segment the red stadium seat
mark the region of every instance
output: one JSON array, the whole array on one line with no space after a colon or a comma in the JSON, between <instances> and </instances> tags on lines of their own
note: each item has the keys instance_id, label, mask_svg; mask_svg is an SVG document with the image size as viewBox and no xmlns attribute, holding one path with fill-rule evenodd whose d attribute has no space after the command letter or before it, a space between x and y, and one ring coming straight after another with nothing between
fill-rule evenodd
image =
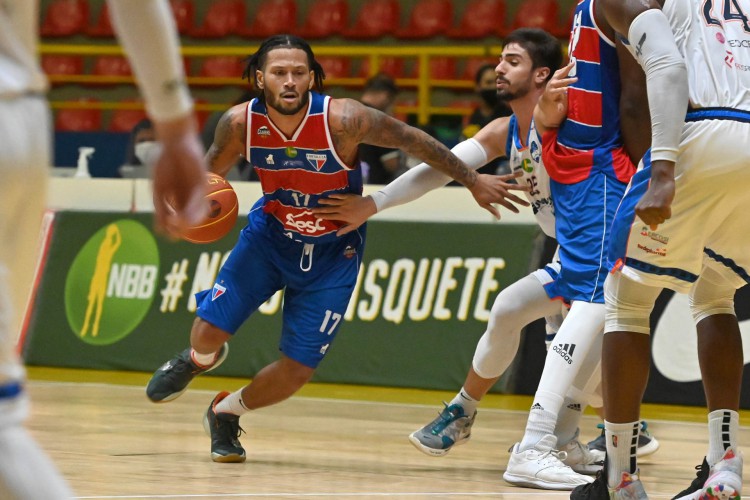
<instances>
[{"instance_id":1,"label":"red stadium seat","mask_svg":"<svg viewBox=\"0 0 750 500\"><path fill-rule=\"evenodd\" d=\"M396 32L396 37L404 39L425 39L446 34L452 25L453 21L453 8L450 0L420 0L413 8L409 17L408 23Z\"/></svg>"},{"instance_id":2,"label":"red stadium seat","mask_svg":"<svg viewBox=\"0 0 750 500\"><path fill-rule=\"evenodd\" d=\"M243 37L263 39L273 35L287 33L295 33L298 31L297 24L297 6L295 0L266 0L255 9L257 13L250 25L240 28L239 33Z\"/></svg>"},{"instance_id":3,"label":"red stadium seat","mask_svg":"<svg viewBox=\"0 0 750 500\"><path fill-rule=\"evenodd\" d=\"M244 71L245 67L241 58L236 56L213 56L205 59L202 63L199 72L199 76L204 77L236 78L238 84L241 83L241 78Z\"/></svg>"},{"instance_id":4,"label":"red stadium seat","mask_svg":"<svg viewBox=\"0 0 750 500\"><path fill-rule=\"evenodd\" d=\"M61 131L82 132L99 131L102 127L102 109L86 109L64 108L57 110L55 117L55 131ZM89 99L84 102L97 102Z\"/></svg>"},{"instance_id":5,"label":"red stadium seat","mask_svg":"<svg viewBox=\"0 0 750 500\"><path fill-rule=\"evenodd\" d=\"M204 17L202 25L194 28L190 33L190 36L201 38L220 38L237 34L245 22L246 9L245 4L242 0L215 0L209 6Z\"/></svg>"},{"instance_id":6,"label":"red stadium seat","mask_svg":"<svg viewBox=\"0 0 750 500\"><path fill-rule=\"evenodd\" d=\"M53 0L48 6L45 12L44 20L40 28L40 35L43 37L66 37L83 33L88 23L89 11L87 0Z\"/></svg>"},{"instance_id":7,"label":"red stadium seat","mask_svg":"<svg viewBox=\"0 0 750 500\"><path fill-rule=\"evenodd\" d=\"M541 28L553 34L559 33L560 29L559 16L559 6L556 0L523 0L516 12L511 26L511 30L523 27L536 28Z\"/></svg>"},{"instance_id":8,"label":"red stadium seat","mask_svg":"<svg viewBox=\"0 0 750 500\"><path fill-rule=\"evenodd\" d=\"M299 31L300 36L307 39L319 39L339 35L343 33L348 24L348 4L346 0L316 0L313 4L308 7L307 16L302 26Z\"/></svg>"},{"instance_id":9,"label":"red stadium seat","mask_svg":"<svg viewBox=\"0 0 750 500\"><path fill-rule=\"evenodd\" d=\"M430 78L438 80L452 80L457 78L457 70L456 59L452 57L432 57L429 64L430 70Z\"/></svg>"},{"instance_id":10,"label":"red stadium seat","mask_svg":"<svg viewBox=\"0 0 750 500\"><path fill-rule=\"evenodd\" d=\"M128 61L124 56L107 55L97 56L94 62L92 73L93 75L102 76L125 77L132 77L132 71Z\"/></svg>"},{"instance_id":11,"label":"red stadium seat","mask_svg":"<svg viewBox=\"0 0 750 500\"><path fill-rule=\"evenodd\" d=\"M48 54L41 57L41 65L44 72L48 75L79 75L83 74L83 56L69 55Z\"/></svg>"},{"instance_id":12,"label":"red stadium seat","mask_svg":"<svg viewBox=\"0 0 750 500\"><path fill-rule=\"evenodd\" d=\"M170 4L174 17L178 32L182 35L188 35L194 25L195 17L195 7L192 0L170 0Z\"/></svg>"},{"instance_id":13,"label":"red stadium seat","mask_svg":"<svg viewBox=\"0 0 750 500\"><path fill-rule=\"evenodd\" d=\"M86 34L91 37L114 37L114 32L109 14L108 3L103 3L95 23L87 27Z\"/></svg>"},{"instance_id":14,"label":"red stadium seat","mask_svg":"<svg viewBox=\"0 0 750 500\"><path fill-rule=\"evenodd\" d=\"M130 133L136 124L147 117L145 110L141 109L117 109L113 111L108 129L111 132L125 132ZM122 101L125 102L137 102L135 101Z\"/></svg>"},{"instance_id":15,"label":"red stadium seat","mask_svg":"<svg viewBox=\"0 0 750 500\"><path fill-rule=\"evenodd\" d=\"M505 0L472 0L467 6L457 26L448 31L448 37L456 39L477 39L492 36L503 36L506 31L506 7Z\"/></svg>"},{"instance_id":16,"label":"red stadium seat","mask_svg":"<svg viewBox=\"0 0 750 500\"><path fill-rule=\"evenodd\" d=\"M386 74L393 78L403 78L405 74L405 59L400 57L381 57L379 60L379 64L378 71ZM369 59L364 59L360 65L359 74L360 77L364 78L371 77Z\"/></svg>"},{"instance_id":17,"label":"red stadium seat","mask_svg":"<svg viewBox=\"0 0 750 500\"><path fill-rule=\"evenodd\" d=\"M327 78L331 79L336 78L350 78L352 73L351 68L352 67L351 58L347 57L327 56L319 56L317 59L324 71Z\"/></svg>"},{"instance_id":18,"label":"red stadium seat","mask_svg":"<svg viewBox=\"0 0 750 500\"><path fill-rule=\"evenodd\" d=\"M349 29L345 30L344 37L355 39L374 39L393 34L397 30L400 19L400 7L397 0L371 0L363 3L359 11L354 25Z\"/></svg>"}]
</instances>

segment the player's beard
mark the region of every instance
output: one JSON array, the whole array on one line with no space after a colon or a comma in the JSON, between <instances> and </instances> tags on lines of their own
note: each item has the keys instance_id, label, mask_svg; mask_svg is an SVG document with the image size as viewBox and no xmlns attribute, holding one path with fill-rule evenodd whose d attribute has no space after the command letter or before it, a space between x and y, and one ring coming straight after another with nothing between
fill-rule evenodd
<instances>
[{"instance_id":1,"label":"player's beard","mask_svg":"<svg viewBox=\"0 0 750 500\"><path fill-rule=\"evenodd\" d=\"M518 99L523 97L529 93L531 89L531 80L526 81L522 84L514 88L507 80L505 80L508 84L506 88L498 90L498 98L499 100L507 102Z\"/></svg>"},{"instance_id":2,"label":"player's beard","mask_svg":"<svg viewBox=\"0 0 750 500\"><path fill-rule=\"evenodd\" d=\"M282 115L294 115L304 108L308 107L310 92L306 90L301 97L298 104L291 107L279 96L272 96L266 95L266 104Z\"/></svg>"}]
</instances>

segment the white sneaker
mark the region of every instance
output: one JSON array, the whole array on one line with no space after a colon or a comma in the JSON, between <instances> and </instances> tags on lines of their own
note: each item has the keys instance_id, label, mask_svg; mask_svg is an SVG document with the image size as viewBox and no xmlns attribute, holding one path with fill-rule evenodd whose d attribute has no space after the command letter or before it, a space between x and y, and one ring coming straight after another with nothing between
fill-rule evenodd
<instances>
[{"instance_id":1,"label":"white sneaker","mask_svg":"<svg viewBox=\"0 0 750 500\"><path fill-rule=\"evenodd\" d=\"M563 462L568 455L564 452L555 450L556 439L554 435L548 434L541 439L534 448L522 452L518 450L521 443L516 443L511 450L511 455L507 468L503 475L503 479L511 484L525 487L558 490L573 490L575 487L593 482L593 478L577 473Z\"/></svg>"},{"instance_id":2,"label":"white sneaker","mask_svg":"<svg viewBox=\"0 0 750 500\"><path fill-rule=\"evenodd\" d=\"M735 447L731 447L726 450L723 458L710 469L710 475L703 487L702 494L699 498L709 500L741 500L743 461L742 455Z\"/></svg>"},{"instance_id":3,"label":"white sneaker","mask_svg":"<svg viewBox=\"0 0 750 500\"><path fill-rule=\"evenodd\" d=\"M598 450L589 450L587 446L583 444L577 439L574 439L567 444L561 447L561 451L565 452L567 456L561 462L570 467L576 472L580 474L595 475L603 466L606 453Z\"/></svg>"}]
</instances>

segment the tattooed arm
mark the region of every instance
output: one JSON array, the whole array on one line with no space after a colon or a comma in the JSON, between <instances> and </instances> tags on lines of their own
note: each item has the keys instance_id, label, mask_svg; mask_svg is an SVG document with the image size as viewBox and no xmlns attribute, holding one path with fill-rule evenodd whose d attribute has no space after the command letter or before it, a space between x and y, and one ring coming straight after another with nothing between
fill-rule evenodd
<instances>
[{"instance_id":1,"label":"tattooed arm","mask_svg":"<svg viewBox=\"0 0 750 500\"><path fill-rule=\"evenodd\" d=\"M423 131L408 125L384 113L350 99L336 99L331 102L329 119L332 136L338 151L356 151L357 144L364 143L379 146L399 149L421 160L470 188L476 183L477 173L452 154L447 147Z\"/></svg>"},{"instance_id":2,"label":"tattooed arm","mask_svg":"<svg viewBox=\"0 0 750 500\"><path fill-rule=\"evenodd\" d=\"M214 135L214 140L206 155L209 170L224 177L236 163L239 157L245 155L245 131L247 102L235 106L226 111L218 123Z\"/></svg>"}]
</instances>

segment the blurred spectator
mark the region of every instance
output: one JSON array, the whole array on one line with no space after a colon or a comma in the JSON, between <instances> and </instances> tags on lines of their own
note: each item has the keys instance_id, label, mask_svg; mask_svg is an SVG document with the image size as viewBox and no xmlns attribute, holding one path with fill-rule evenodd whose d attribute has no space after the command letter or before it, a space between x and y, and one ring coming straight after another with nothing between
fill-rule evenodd
<instances>
[{"instance_id":1,"label":"blurred spectator","mask_svg":"<svg viewBox=\"0 0 750 500\"><path fill-rule=\"evenodd\" d=\"M407 157L401 150L366 144L359 144L358 157L360 162L365 182L373 184L386 184L407 170ZM367 80L360 101L364 104L392 116L396 97L399 91L393 79L385 73L379 73Z\"/></svg>"},{"instance_id":2,"label":"blurred spectator","mask_svg":"<svg viewBox=\"0 0 750 500\"><path fill-rule=\"evenodd\" d=\"M494 119L505 116L509 116L512 112L508 105L498 98L497 87L497 75L492 64L488 63L481 66L477 71L475 77L475 90L480 99L478 106L470 116L467 123L462 132L462 140L473 137L478 131ZM494 160L479 169L479 173L492 174L498 174L509 173L507 158L502 157Z\"/></svg>"},{"instance_id":3,"label":"blurred spectator","mask_svg":"<svg viewBox=\"0 0 750 500\"><path fill-rule=\"evenodd\" d=\"M127 147L125 161L123 165L119 168L119 172L122 177L131 178L145 178L150 176L149 163L148 159L159 149L155 137L155 130L150 120L146 118L137 123L131 132L130 140Z\"/></svg>"},{"instance_id":4,"label":"blurred spectator","mask_svg":"<svg viewBox=\"0 0 750 500\"><path fill-rule=\"evenodd\" d=\"M257 174L248 162L244 158L240 158L236 166L227 175L227 180L237 180L258 181ZM201 134L204 146L208 150L213 143L215 130L218 123L224 113L223 111L218 111L211 114L206 120ZM252 100L257 94L252 90L246 90L231 104L227 108Z\"/></svg>"}]
</instances>

